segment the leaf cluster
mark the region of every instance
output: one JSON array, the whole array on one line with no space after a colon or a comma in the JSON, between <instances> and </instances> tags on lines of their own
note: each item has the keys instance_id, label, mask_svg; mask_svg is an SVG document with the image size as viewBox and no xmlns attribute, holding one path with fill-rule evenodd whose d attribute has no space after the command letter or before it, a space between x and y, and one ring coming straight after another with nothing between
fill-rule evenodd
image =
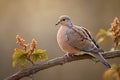
<instances>
[{"instance_id":1,"label":"leaf cluster","mask_svg":"<svg viewBox=\"0 0 120 80\"><path fill-rule=\"evenodd\" d=\"M25 40L23 39L18 35L16 36L17 42L16 42L20 47L21 45L22 49L18 48L15 48L14 50L13 57L12 56L13 60L12 64L14 68L18 63L21 70L22 69L23 69L25 65L27 62L27 61L31 63L31 64L35 64L35 62L38 62L36 61L40 59L40 61L44 61L48 59L48 55L47 55L45 50L40 49L36 49L37 45L37 41L34 39L32 39L32 41L30 45L25 43Z\"/></svg>"},{"instance_id":2,"label":"leaf cluster","mask_svg":"<svg viewBox=\"0 0 120 80\"><path fill-rule=\"evenodd\" d=\"M107 42L109 40L107 39L112 39L113 43L113 48L112 46L111 50L115 50L119 48L120 44L120 23L118 18L116 16L115 18L111 24L110 28L106 30L104 29L100 29L96 36L97 42L101 44L103 44Z\"/></svg>"},{"instance_id":3,"label":"leaf cluster","mask_svg":"<svg viewBox=\"0 0 120 80\"><path fill-rule=\"evenodd\" d=\"M113 64L112 67L112 69L109 69L105 71L103 76L103 80L120 80L120 65Z\"/></svg>"}]
</instances>

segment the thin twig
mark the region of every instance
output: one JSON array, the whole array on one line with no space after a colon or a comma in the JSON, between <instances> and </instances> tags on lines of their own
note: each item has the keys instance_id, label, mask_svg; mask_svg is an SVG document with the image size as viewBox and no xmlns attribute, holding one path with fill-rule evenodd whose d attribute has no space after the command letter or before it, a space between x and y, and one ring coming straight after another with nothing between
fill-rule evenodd
<instances>
[{"instance_id":1,"label":"thin twig","mask_svg":"<svg viewBox=\"0 0 120 80\"><path fill-rule=\"evenodd\" d=\"M21 70L23 71L18 71L18 72L12 75L5 79L3 80L18 80L24 77L31 76L29 75L34 74L38 72L39 71L53 67L58 65L62 65L69 62L80 60L88 59L92 59L93 57L87 54L83 55L82 55L70 57L62 56L64 57L58 57L45 62L39 64L33 65L34 66ZM120 57L120 51L113 51L111 52L106 52L102 54L104 57L104 58L109 59L113 58Z\"/></svg>"}]
</instances>

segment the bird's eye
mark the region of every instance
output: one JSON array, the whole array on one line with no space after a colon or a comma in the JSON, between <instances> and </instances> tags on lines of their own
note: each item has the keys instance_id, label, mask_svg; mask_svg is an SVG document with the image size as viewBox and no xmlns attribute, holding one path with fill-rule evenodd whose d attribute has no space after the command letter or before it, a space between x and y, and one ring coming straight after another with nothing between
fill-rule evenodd
<instances>
[{"instance_id":1,"label":"bird's eye","mask_svg":"<svg viewBox=\"0 0 120 80\"><path fill-rule=\"evenodd\" d=\"M65 19L62 19L62 21L65 21Z\"/></svg>"}]
</instances>

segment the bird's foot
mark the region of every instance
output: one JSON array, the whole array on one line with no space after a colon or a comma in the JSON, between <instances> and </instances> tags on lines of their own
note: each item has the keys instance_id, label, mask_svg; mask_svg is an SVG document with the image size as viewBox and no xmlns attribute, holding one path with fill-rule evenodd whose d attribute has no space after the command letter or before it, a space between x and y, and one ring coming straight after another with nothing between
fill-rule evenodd
<instances>
[{"instance_id":1,"label":"bird's foot","mask_svg":"<svg viewBox=\"0 0 120 80\"><path fill-rule=\"evenodd\" d=\"M71 57L75 56L74 53L66 53L65 56L67 57Z\"/></svg>"}]
</instances>

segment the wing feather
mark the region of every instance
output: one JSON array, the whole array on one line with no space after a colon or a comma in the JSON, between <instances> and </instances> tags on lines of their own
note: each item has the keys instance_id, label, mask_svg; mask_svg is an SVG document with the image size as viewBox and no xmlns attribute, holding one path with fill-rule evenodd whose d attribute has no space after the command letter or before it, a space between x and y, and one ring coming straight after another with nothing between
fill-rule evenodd
<instances>
[{"instance_id":1,"label":"wing feather","mask_svg":"<svg viewBox=\"0 0 120 80\"><path fill-rule=\"evenodd\" d=\"M92 36L91 37L90 33L86 28L82 27L86 32L87 33L89 37L93 42L96 46L97 48L101 48L100 47L96 42Z\"/></svg>"},{"instance_id":2,"label":"wing feather","mask_svg":"<svg viewBox=\"0 0 120 80\"><path fill-rule=\"evenodd\" d=\"M96 51L95 52L99 51L98 50L97 47L95 43L95 40L94 42L91 36L86 30L81 27L75 26L72 27L72 28L68 30L66 34L67 36L68 42L70 45L78 50L83 51L90 52L94 52L95 49Z\"/></svg>"}]
</instances>

